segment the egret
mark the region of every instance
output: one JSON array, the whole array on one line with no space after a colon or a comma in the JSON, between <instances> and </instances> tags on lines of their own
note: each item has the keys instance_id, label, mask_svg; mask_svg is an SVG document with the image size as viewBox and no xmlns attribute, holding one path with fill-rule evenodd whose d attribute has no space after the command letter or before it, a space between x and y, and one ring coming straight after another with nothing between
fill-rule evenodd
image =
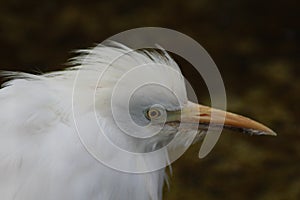
<instances>
[{"instance_id":1,"label":"egret","mask_svg":"<svg viewBox=\"0 0 300 200\"><path fill-rule=\"evenodd\" d=\"M51 200L55 199L72 200L157 200L162 199L162 190L166 176L164 167L142 173L133 173L125 169L138 169L142 166L150 167L156 163L163 161L166 165L170 164L169 159L176 150L197 139L197 135L205 134L207 125L211 124L219 128L223 126L241 132L259 135L276 135L273 131L260 123L245 117L188 101L184 79L176 62L163 50L145 50L135 51L124 45L117 43L113 43L79 51L80 55L71 60L72 66L64 71L52 72L41 75L36 75L18 72L2 72L1 75L10 79L5 83L0 91L0 193L1 199L10 200ZM147 153L161 149L176 137L181 135L185 136L172 143L173 150L157 158L143 159ZM135 92L131 93L128 102L125 96L129 93L127 89L133 82L137 83L146 79L150 83L162 83L165 87L150 85L136 88ZM129 152L141 153L138 161L115 152L111 146L107 144L108 139L116 146ZM90 150L99 148L100 162ZM132 130L128 123L137 124L141 129ZM105 163L115 161L121 165L113 167ZM93 144L94 139L88 140L90 134L98 136ZM141 70L134 70L136 66L146 66ZM106 139L99 137L98 132L102 132ZM157 134L149 135L153 130L159 130ZM218 118L225 115L224 123ZM127 105L129 105L129 115L126 114ZM179 129L179 124L183 124L183 129ZM116 84L120 90L115 91ZM196 134L189 134L196 130Z\"/></svg>"}]
</instances>

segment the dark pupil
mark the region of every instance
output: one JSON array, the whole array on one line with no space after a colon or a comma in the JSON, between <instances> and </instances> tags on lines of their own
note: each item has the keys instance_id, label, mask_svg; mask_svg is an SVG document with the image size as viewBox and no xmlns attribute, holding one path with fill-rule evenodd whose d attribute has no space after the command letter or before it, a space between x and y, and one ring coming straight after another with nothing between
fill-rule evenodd
<instances>
[{"instance_id":1,"label":"dark pupil","mask_svg":"<svg viewBox=\"0 0 300 200\"><path fill-rule=\"evenodd\" d=\"M150 115L151 117L155 117L158 116L158 112L156 111L150 111Z\"/></svg>"}]
</instances>

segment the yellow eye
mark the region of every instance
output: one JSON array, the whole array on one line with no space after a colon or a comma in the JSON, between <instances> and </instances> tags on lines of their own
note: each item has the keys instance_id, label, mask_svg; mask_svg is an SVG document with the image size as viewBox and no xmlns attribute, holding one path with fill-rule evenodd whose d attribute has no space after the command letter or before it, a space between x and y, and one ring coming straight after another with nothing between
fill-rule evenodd
<instances>
[{"instance_id":1,"label":"yellow eye","mask_svg":"<svg viewBox=\"0 0 300 200\"><path fill-rule=\"evenodd\" d=\"M154 108L150 108L147 112L147 118L150 119L156 119L160 117L161 115L161 113L158 109Z\"/></svg>"}]
</instances>

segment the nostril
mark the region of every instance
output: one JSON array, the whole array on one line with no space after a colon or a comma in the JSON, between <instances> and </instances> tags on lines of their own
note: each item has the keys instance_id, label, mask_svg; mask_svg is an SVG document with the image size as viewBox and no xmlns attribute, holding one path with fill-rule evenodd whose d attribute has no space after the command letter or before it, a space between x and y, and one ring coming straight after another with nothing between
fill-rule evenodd
<instances>
[{"instance_id":1,"label":"nostril","mask_svg":"<svg viewBox=\"0 0 300 200\"><path fill-rule=\"evenodd\" d=\"M198 116L203 117L209 117L209 114L201 114Z\"/></svg>"}]
</instances>

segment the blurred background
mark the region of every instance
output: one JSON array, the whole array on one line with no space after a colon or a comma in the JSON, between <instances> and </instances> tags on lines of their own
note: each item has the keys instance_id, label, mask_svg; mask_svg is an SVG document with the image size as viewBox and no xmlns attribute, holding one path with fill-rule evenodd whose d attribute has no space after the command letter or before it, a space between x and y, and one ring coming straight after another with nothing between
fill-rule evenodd
<instances>
[{"instance_id":1,"label":"blurred background","mask_svg":"<svg viewBox=\"0 0 300 200\"><path fill-rule=\"evenodd\" d=\"M228 99L228 110L245 115L265 123L278 133L278 137L252 137L225 131L211 153L203 159L198 159L199 144L193 145L188 152L173 164L173 174L170 178L170 188L165 188L164 199L171 200L192 199L212 200L219 199L238 199L285 200L300 199L300 127L299 123L300 115L299 103L300 99L300 47L300 5L299 1L273 1L233 0L229 1L205 0L123 1L119 0L107 1L26 0L0 0L0 69L22 71L34 73L41 73L64 68L64 64L72 55L71 50L90 47L104 40L108 37L128 29L147 26L155 26L173 29L188 35L195 39L207 50L218 66L224 80ZM202 86L197 84L197 79L189 69L182 66L183 72L191 82L197 93L201 94ZM208 101L205 95L203 102Z\"/></svg>"}]
</instances>

